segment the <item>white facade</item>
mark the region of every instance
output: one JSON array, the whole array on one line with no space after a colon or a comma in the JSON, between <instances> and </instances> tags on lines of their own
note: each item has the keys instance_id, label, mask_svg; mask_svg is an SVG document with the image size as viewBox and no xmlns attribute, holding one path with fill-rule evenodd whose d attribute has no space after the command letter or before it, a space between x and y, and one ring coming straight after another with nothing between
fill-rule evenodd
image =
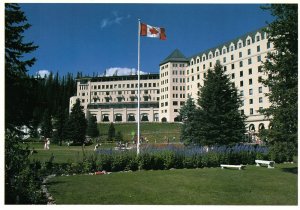
<instances>
[{"instance_id":1,"label":"white facade","mask_svg":"<svg viewBox=\"0 0 300 210\"><path fill-rule=\"evenodd\" d=\"M272 43L268 42L265 32L261 29L251 33L249 33L239 38L191 57L185 57L179 50L175 50L163 61L159 65L160 69L159 74L141 75L141 118L148 121L173 122L178 120L179 112L180 108L189 96L196 100L198 97L199 86L203 86L203 81L208 69L213 69L216 62L220 62L226 69L227 73L239 91L242 97L243 105L239 110L247 116L246 124L249 130L256 132L263 127L268 129L269 121L265 119L263 115L259 114L258 110L262 108L266 108L270 106L268 99L265 95L270 90L259 81L267 77L261 70L262 63L266 60L267 53L274 50ZM77 83L77 96L70 98L70 109L78 97L86 113L92 114L96 116L99 123L105 121L114 122L118 121L122 122L135 121L137 118L137 75L131 75L129 76L118 76L108 77L86 78L79 79Z\"/></svg>"}]
</instances>

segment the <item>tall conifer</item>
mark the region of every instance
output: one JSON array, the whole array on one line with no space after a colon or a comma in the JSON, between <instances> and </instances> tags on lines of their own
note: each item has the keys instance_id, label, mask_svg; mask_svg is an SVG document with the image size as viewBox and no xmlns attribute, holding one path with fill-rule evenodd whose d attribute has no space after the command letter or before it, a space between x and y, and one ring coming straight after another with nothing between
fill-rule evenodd
<instances>
[{"instance_id":1,"label":"tall conifer","mask_svg":"<svg viewBox=\"0 0 300 210\"><path fill-rule=\"evenodd\" d=\"M199 108L197 110L197 135L196 135L198 142L202 145L227 145L242 142L244 138L245 131L244 116L242 116L239 110L241 103L237 90L226 74L222 66L218 63L214 66L214 70L208 70L207 76L204 80L204 86L200 88L200 93L198 101Z\"/></svg>"}]
</instances>

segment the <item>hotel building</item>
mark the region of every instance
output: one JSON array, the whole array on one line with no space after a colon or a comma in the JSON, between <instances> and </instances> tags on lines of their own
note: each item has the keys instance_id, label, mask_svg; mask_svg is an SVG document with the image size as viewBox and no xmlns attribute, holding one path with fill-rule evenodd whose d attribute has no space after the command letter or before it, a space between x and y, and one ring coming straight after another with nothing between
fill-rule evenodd
<instances>
[{"instance_id":1,"label":"hotel building","mask_svg":"<svg viewBox=\"0 0 300 210\"><path fill-rule=\"evenodd\" d=\"M203 79L206 77L207 69L213 69L214 65L218 62L225 68L226 72L239 91L242 99L242 106L239 110L247 116L246 123L249 131L254 133L269 126L269 121L264 118L258 111L263 108L268 108L270 104L265 94L269 92L269 88L264 86L260 81L268 76L262 72L262 64L266 59L267 53L274 50L272 44L268 40L266 34L262 28L221 45L196 54L190 57L186 57L177 48L159 64L159 74L155 74L141 75L140 84L140 107L141 121L158 122L174 122L178 121L179 111L189 96L196 100L198 96L199 87L203 86ZM78 97L79 98L86 114L91 114L96 116L98 122L136 122L137 118L137 75L129 75L127 76L118 76L82 78L77 80L77 95L70 98L70 108L72 107Z\"/></svg>"}]
</instances>

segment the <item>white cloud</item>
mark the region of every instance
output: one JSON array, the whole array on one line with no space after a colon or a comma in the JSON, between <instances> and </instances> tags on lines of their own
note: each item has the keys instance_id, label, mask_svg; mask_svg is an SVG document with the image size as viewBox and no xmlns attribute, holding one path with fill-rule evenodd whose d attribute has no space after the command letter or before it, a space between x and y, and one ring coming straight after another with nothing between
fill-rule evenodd
<instances>
[{"instance_id":1,"label":"white cloud","mask_svg":"<svg viewBox=\"0 0 300 210\"><path fill-rule=\"evenodd\" d=\"M102 76L112 76L116 75L114 76L130 75L135 75L137 74L137 70L135 68L119 67L112 67L107 69L106 68L106 73ZM140 74L149 74L146 72L140 71Z\"/></svg>"},{"instance_id":2,"label":"white cloud","mask_svg":"<svg viewBox=\"0 0 300 210\"><path fill-rule=\"evenodd\" d=\"M42 78L43 78L47 77L50 73L50 71L46 70L40 70L36 72L36 77L38 77L38 76Z\"/></svg>"},{"instance_id":3,"label":"white cloud","mask_svg":"<svg viewBox=\"0 0 300 210\"><path fill-rule=\"evenodd\" d=\"M119 16L118 12L116 11L115 11L111 14L113 14L113 17L105 18L101 20L101 29L102 29L113 24L121 24L121 21L125 19L129 19L131 17L130 15L124 16Z\"/></svg>"}]
</instances>

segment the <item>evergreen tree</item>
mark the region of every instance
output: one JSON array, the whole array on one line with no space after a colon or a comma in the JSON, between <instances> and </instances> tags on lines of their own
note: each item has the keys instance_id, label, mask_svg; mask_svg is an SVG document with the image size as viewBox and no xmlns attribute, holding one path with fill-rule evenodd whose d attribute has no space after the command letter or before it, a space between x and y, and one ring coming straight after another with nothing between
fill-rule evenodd
<instances>
[{"instance_id":1,"label":"evergreen tree","mask_svg":"<svg viewBox=\"0 0 300 210\"><path fill-rule=\"evenodd\" d=\"M200 88L200 93L198 101L199 108L197 112L197 118L196 122L198 142L202 145L227 145L235 143L242 142L244 138L245 131L244 116L241 115L239 109L241 102L237 90L226 74L222 66L218 63L214 66L214 70L208 70L207 76L204 82L204 86Z\"/></svg>"},{"instance_id":2,"label":"evergreen tree","mask_svg":"<svg viewBox=\"0 0 300 210\"><path fill-rule=\"evenodd\" d=\"M122 131L118 131L115 136L116 143L117 142L123 142L123 136L121 132Z\"/></svg>"},{"instance_id":3,"label":"evergreen tree","mask_svg":"<svg viewBox=\"0 0 300 210\"><path fill-rule=\"evenodd\" d=\"M88 117L87 132L87 136L93 137L97 137L99 136L99 132L97 123L97 119L96 116L90 115L89 119Z\"/></svg>"},{"instance_id":4,"label":"evergreen tree","mask_svg":"<svg viewBox=\"0 0 300 210\"><path fill-rule=\"evenodd\" d=\"M49 138L52 137L53 128L51 119L51 115L50 115L48 110L47 109L44 113L41 125L41 135L45 137L45 138Z\"/></svg>"},{"instance_id":5,"label":"evergreen tree","mask_svg":"<svg viewBox=\"0 0 300 210\"><path fill-rule=\"evenodd\" d=\"M54 130L53 138L54 142L59 143L57 144L62 145L62 142L65 138L64 126L65 126L67 120L67 116L65 111L60 107L59 106L57 114L55 117L54 127L53 125L55 132Z\"/></svg>"},{"instance_id":6,"label":"evergreen tree","mask_svg":"<svg viewBox=\"0 0 300 210\"><path fill-rule=\"evenodd\" d=\"M108 141L113 141L113 140L115 136L115 128L113 123L111 123L108 130Z\"/></svg>"},{"instance_id":7,"label":"evergreen tree","mask_svg":"<svg viewBox=\"0 0 300 210\"><path fill-rule=\"evenodd\" d=\"M197 126L195 125L196 121L196 106L192 98L190 97L189 96L185 104L181 107L180 112L180 118L182 119L183 123L182 127L181 128L181 141L184 142L185 145L188 145L192 143L195 143L196 137L195 138L196 132L196 130L195 130Z\"/></svg>"},{"instance_id":8,"label":"evergreen tree","mask_svg":"<svg viewBox=\"0 0 300 210\"><path fill-rule=\"evenodd\" d=\"M76 102L72 108L71 111L69 118L66 124L65 125L66 137L69 141L73 141L74 144L81 145L85 142L85 137L87 125L87 120L85 119L85 115L83 111L83 107L80 104L80 100L78 99L77 98Z\"/></svg>"},{"instance_id":9,"label":"evergreen tree","mask_svg":"<svg viewBox=\"0 0 300 210\"><path fill-rule=\"evenodd\" d=\"M34 106L34 96L32 95L33 85L32 79L27 74L27 67L31 67L35 63L36 59L34 58L28 59L24 59L24 55L32 52L38 48L31 42L25 43L24 38L22 34L31 26L27 21L26 17L18 4L5 4L5 124L6 128L12 128L26 124L28 125L31 118Z\"/></svg>"},{"instance_id":10,"label":"evergreen tree","mask_svg":"<svg viewBox=\"0 0 300 210\"><path fill-rule=\"evenodd\" d=\"M30 153L29 149L24 147L21 141L19 134L15 129L16 126L25 125L29 125L34 106L33 81L26 73L27 67L31 67L35 63L35 58L29 59L24 59L25 55L33 51L37 48L32 42L28 43L24 43L22 34L31 26L27 22L26 16L21 10L19 4L5 4L5 204L38 204L47 203L41 191L41 185L40 166L37 162L30 161L29 157Z\"/></svg>"},{"instance_id":11,"label":"evergreen tree","mask_svg":"<svg viewBox=\"0 0 300 210\"><path fill-rule=\"evenodd\" d=\"M273 43L276 51L271 52L267 55L268 61L264 62L263 71L270 77L262 82L271 89L268 95L271 105L269 108L263 110L263 112L270 120L270 124L271 126L267 133L267 141L272 146L274 151L286 151L286 159L291 160L293 155L297 154L298 134L297 136L298 126L298 4L274 4L264 8L270 10L272 15L276 17L276 20L270 24L266 30L269 41ZM285 161L283 159L278 161Z\"/></svg>"}]
</instances>

